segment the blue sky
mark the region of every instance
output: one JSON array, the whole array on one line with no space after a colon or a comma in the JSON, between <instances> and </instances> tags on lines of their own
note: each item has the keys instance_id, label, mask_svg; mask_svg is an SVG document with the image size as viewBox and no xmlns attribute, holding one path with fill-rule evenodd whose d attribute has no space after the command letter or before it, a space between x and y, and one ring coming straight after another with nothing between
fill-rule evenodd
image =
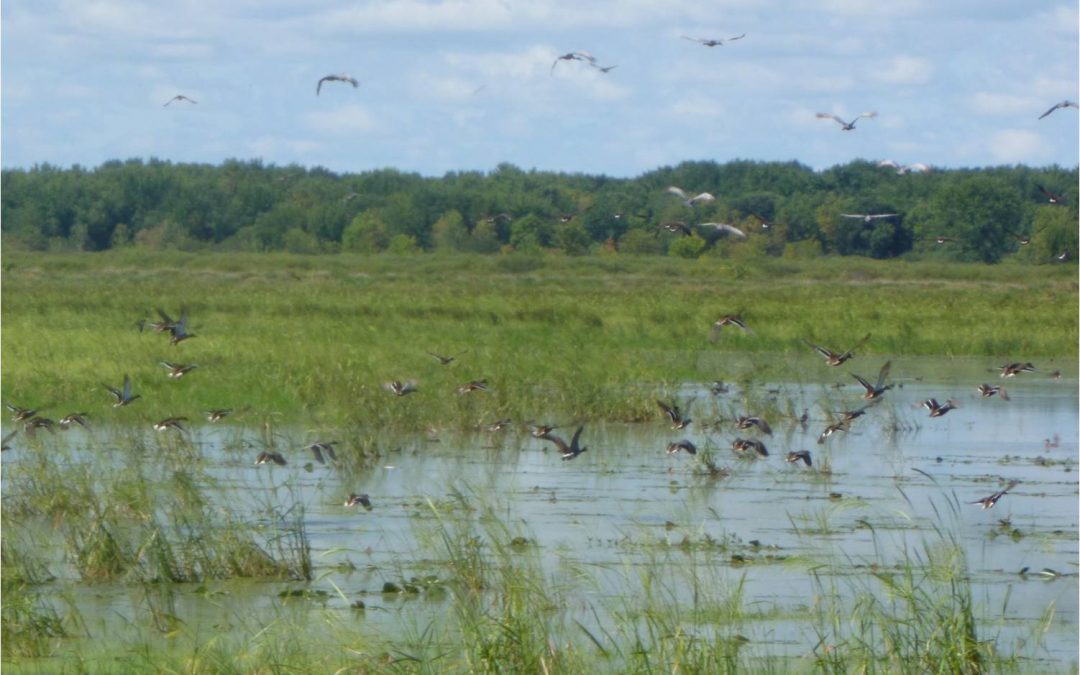
<instances>
[{"instance_id":1,"label":"blue sky","mask_svg":"<svg viewBox=\"0 0 1080 675\"><path fill-rule=\"evenodd\" d=\"M954 168L1009 164L1077 166L1078 110L1062 109L1039 121L1038 116L1059 100L1078 100L1078 3L1030 0L719 0L633 0L614 2L579 0L216 0L5 0L2 5L2 166L26 168L38 163L95 166L108 159L147 158L216 164L229 157L325 167L342 173L387 167L437 176L452 170L492 170L500 161L534 169L630 176L686 160L795 160L819 169L859 158ZM550 73L557 54L590 51L601 65L618 65L606 75L582 62L562 62ZM848 133L816 111L849 117L871 110L879 113ZM329 73L349 73L360 87L330 81L316 97L316 81ZM725 38L745 33L741 40L710 49L681 37ZM199 102L162 104L179 93Z\"/></svg>"}]
</instances>

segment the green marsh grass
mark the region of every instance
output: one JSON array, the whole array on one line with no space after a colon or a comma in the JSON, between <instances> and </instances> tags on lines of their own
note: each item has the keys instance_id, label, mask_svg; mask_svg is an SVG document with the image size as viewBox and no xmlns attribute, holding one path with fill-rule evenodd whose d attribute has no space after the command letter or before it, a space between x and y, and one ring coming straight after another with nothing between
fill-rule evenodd
<instances>
[{"instance_id":1,"label":"green marsh grass","mask_svg":"<svg viewBox=\"0 0 1080 675\"><path fill-rule=\"evenodd\" d=\"M796 379L816 358L802 340L843 348L869 331L874 336L858 356L873 364L876 355L984 355L988 361L1076 356L1077 335L1075 273L1060 267L985 266L851 260L729 262L710 258L692 262L628 258L616 266L554 256L537 258L526 270L506 271L497 258L425 256L401 259L336 256L135 254L121 251L89 255L15 253L4 256L2 399L65 414L68 406L90 412L91 419L143 425L174 414L196 419L209 407L237 408L230 422L255 425L270 413L317 427L329 424L420 431L433 424L463 428L507 416L522 420L546 409L594 419L636 420L652 414L652 399L666 386L695 381ZM136 319L154 319L157 306L175 315L183 305L190 309L190 328L199 336L172 347L164 335L136 330ZM711 324L720 314L741 311L756 333L726 332L714 343L708 340ZM130 373L139 401L115 411L102 384L117 386ZM390 379L417 380L421 391L406 397L391 396L381 385ZM201 368L173 382L159 361L196 362ZM487 378L492 391L459 396L453 390L467 380ZM427 350L459 356L445 368L426 354Z\"/></svg>"}]
</instances>

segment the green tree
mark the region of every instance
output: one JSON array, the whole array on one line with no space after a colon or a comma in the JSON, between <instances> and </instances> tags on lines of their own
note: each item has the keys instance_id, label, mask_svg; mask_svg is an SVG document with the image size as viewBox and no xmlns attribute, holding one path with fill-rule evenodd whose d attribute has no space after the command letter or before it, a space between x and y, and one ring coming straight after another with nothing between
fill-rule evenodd
<instances>
[{"instance_id":1,"label":"green tree","mask_svg":"<svg viewBox=\"0 0 1080 675\"><path fill-rule=\"evenodd\" d=\"M669 255L690 259L699 257L707 246L707 242L696 234L689 236L683 236L674 240L669 244L668 251Z\"/></svg>"},{"instance_id":2,"label":"green tree","mask_svg":"<svg viewBox=\"0 0 1080 675\"><path fill-rule=\"evenodd\" d=\"M953 237L958 240L953 248L958 258L993 263L998 261L1010 248L1010 231L1024 214L1019 190L1002 178L986 175L970 175L951 181L936 192L933 198L934 209L930 224L938 234Z\"/></svg>"},{"instance_id":3,"label":"green tree","mask_svg":"<svg viewBox=\"0 0 1080 675\"><path fill-rule=\"evenodd\" d=\"M554 230L551 220L530 214L521 218L515 219L511 224L510 239L509 243L517 250L526 251L534 251L544 247L551 247L553 238Z\"/></svg>"},{"instance_id":4,"label":"green tree","mask_svg":"<svg viewBox=\"0 0 1080 675\"><path fill-rule=\"evenodd\" d=\"M556 228L555 239L561 249L569 255L582 255L588 252L592 240L583 225L576 218L567 222L559 224Z\"/></svg>"},{"instance_id":5,"label":"green tree","mask_svg":"<svg viewBox=\"0 0 1080 675\"><path fill-rule=\"evenodd\" d=\"M444 213L433 225L431 236L433 247L440 251L458 251L467 250L469 241L469 233L461 213L454 208Z\"/></svg>"},{"instance_id":6,"label":"green tree","mask_svg":"<svg viewBox=\"0 0 1080 675\"><path fill-rule=\"evenodd\" d=\"M361 253L377 253L386 249L390 241L389 230L376 210L368 210L356 216L342 234L342 246L344 250Z\"/></svg>"}]
</instances>

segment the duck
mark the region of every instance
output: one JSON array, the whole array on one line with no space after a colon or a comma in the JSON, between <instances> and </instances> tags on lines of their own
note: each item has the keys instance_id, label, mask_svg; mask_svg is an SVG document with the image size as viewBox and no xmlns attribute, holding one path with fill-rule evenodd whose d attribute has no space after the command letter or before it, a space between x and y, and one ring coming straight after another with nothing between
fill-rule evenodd
<instances>
[{"instance_id":1,"label":"duck","mask_svg":"<svg viewBox=\"0 0 1080 675\"><path fill-rule=\"evenodd\" d=\"M768 423L762 418L755 416L736 416L736 426L740 429L749 429L755 426L759 428L764 433L768 435L772 435L772 430Z\"/></svg>"},{"instance_id":2,"label":"duck","mask_svg":"<svg viewBox=\"0 0 1080 675\"><path fill-rule=\"evenodd\" d=\"M156 422L152 427L157 431L165 431L171 429L184 433L187 431L181 423L187 421L187 417L169 417Z\"/></svg>"},{"instance_id":3,"label":"duck","mask_svg":"<svg viewBox=\"0 0 1080 675\"><path fill-rule=\"evenodd\" d=\"M1036 369L1033 364L1029 362L1025 363L1014 362L1000 366L1000 378L1011 378L1022 372L1036 372Z\"/></svg>"},{"instance_id":4,"label":"duck","mask_svg":"<svg viewBox=\"0 0 1080 675\"><path fill-rule=\"evenodd\" d=\"M718 338L720 333L725 326L733 326L748 334L752 335L753 331L748 326L739 314L727 314L715 321L712 326L712 331L710 337L714 341Z\"/></svg>"},{"instance_id":5,"label":"duck","mask_svg":"<svg viewBox=\"0 0 1080 675\"><path fill-rule=\"evenodd\" d=\"M1003 400L1009 400L1009 396L1005 387L987 384L984 383L978 386L977 390L981 397L988 398L998 394Z\"/></svg>"},{"instance_id":6,"label":"duck","mask_svg":"<svg viewBox=\"0 0 1080 675\"><path fill-rule=\"evenodd\" d=\"M669 442L666 447L666 451L668 455L676 454L681 451L684 451L692 455L696 455L697 449L695 445L688 439L683 439L675 442Z\"/></svg>"},{"instance_id":7,"label":"duck","mask_svg":"<svg viewBox=\"0 0 1080 675\"><path fill-rule=\"evenodd\" d=\"M113 407L122 407L128 405L141 396L133 393L130 377L125 373L123 385L121 389L114 388L107 385L102 385L114 396L115 400Z\"/></svg>"},{"instance_id":8,"label":"duck","mask_svg":"<svg viewBox=\"0 0 1080 675\"><path fill-rule=\"evenodd\" d=\"M553 435L547 435L543 436L544 439L554 443L561 453L562 460L567 461L574 459L587 450L587 447L583 447L579 446L579 439L583 429L583 425L580 425L575 432L569 445L560 437Z\"/></svg>"},{"instance_id":9,"label":"duck","mask_svg":"<svg viewBox=\"0 0 1080 675\"><path fill-rule=\"evenodd\" d=\"M163 361L159 363L168 370L169 370L168 377L172 379L179 379L194 369L198 368L198 364L180 364L167 361Z\"/></svg>"},{"instance_id":10,"label":"duck","mask_svg":"<svg viewBox=\"0 0 1080 675\"><path fill-rule=\"evenodd\" d=\"M345 507L363 506L366 510L371 511L373 508L368 494L351 493L344 503Z\"/></svg>"},{"instance_id":11,"label":"duck","mask_svg":"<svg viewBox=\"0 0 1080 675\"><path fill-rule=\"evenodd\" d=\"M941 417L957 407L956 403L952 400L948 400L943 404L939 403L935 398L931 397L922 402L921 406L927 409L930 417Z\"/></svg>"},{"instance_id":12,"label":"duck","mask_svg":"<svg viewBox=\"0 0 1080 675\"><path fill-rule=\"evenodd\" d=\"M792 451L787 453L785 457L786 462L791 463L795 463L799 461L803 461L806 467L812 467L812 457L810 452L806 450L801 450L797 451Z\"/></svg>"},{"instance_id":13,"label":"duck","mask_svg":"<svg viewBox=\"0 0 1080 675\"><path fill-rule=\"evenodd\" d=\"M255 460L255 464L259 465L272 463L281 466L287 465L287 461L285 459L280 453L268 451L264 451L259 454Z\"/></svg>"},{"instance_id":14,"label":"duck","mask_svg":"<svg viewBox=\"0 0 1080 675\"><path fill-rule=\"evenodd\" d=\"M333 446L336 444L336 441L317 441L303 447L302 450L311 450L315 459L321 464L326 464L326 457L333 461L337 461L336 453Z\"/></svg>"},{"instance_id":15,"label":"duck","mask_svg":"<svg viewBox=\"0 0 1080 675\"><path fill-rule=\"evenodd\" d=\"M656 403L668 417L672 424L672 429L677 430L685 429L693 421L688 417L684 417L678 406L673 403L669 405L657 399Z\"/></svg>"},{"instance_id":16,"label":"duck","mask_svg":"<svg viewBox=\"0 0 1080 675\"><path fill-rule=\"evenodd\" d=\"M473 391L489 391L486 378L481 380L476 380L468 382L458 387L456 391L460 395L468 394Z\"/></svg>"},{"instance_id":17,"label":"duck","mask_svg":"<svg viewBox=\"0 0 1080 675\"><path fill-rule=\"evenodd\" d=\"M17 422L21 422L34 416L39 411L36 409L26 408L11 404L5 404L5 407L9 410L14 413L13 420Z\"/></svg>"},{"instance_id":18,"label":"duck","mask_svg":"<svg viewBox=\"0 0 1080 675\"><path fill-rule=\"evenodd\" d=\"M1019 481L1014 480L1009 482L1005 488L986 497L969 503L974 504L980 504L983 510L987 510L994 507L998 501L1017 485L1019 484Z\"/></svg>"},{"instance_id":19,"label":"duck","mask_svg":"<svg viewBox=\"0 0 1080 675\"><path fill-rule=\"evenodd\" d=\"M733 450L738 457L767 457L769 453L765 445L761 441L754 439L748 439L736 438L732 443Z\"/></svg>"},{"instance_id":20,"label":"duck","mask_svg":"<svg viewBox=\"0 0 1080 675\"><path fill-rule=\"evenodd\" d=\"M411 380L404 383L398 380L393 380L383 384L383 388L397 396L405 396L418 391L418 387L415 380Z\"/></svg>"},{"instance_id":21,"label":"duck","mask_svg":"<svg viewBox=\"0 0 1080 675\"><path fill-rule=\"evenodd\" d=\"M89 427L88 423L86 419L88 413L84 412L79 412L66 415L59 420L59 424L61 428L66 430L73 424L77 424L85 428Z\"/></svg>"},{"instance_id":22,"label":"duck","mask_svg":"<svg viewBox=\"0 0 1080 675\"><path fill-rule=\"evenodd\" d=\"M817 345L806 340L803 341L825 358L826 364L831 367L836 367L841 365L855 356L854 351L864 345L872 335L868 333L854 345L843 352L836 352L830 349Z\"/></svg>"},{"instance_id":23,"label":"duck","mask_svg":"<svg viewBox=\"0 0 1080 675\"><path fill-rule=\"evenodd\" d=\"M884 385L884 380L888 375L891 365L891 361L887 361L880 369L876 384L872 385L866 380L857 374L851 374L865 390L863 398L869 400L875 400L882 396L884 393L893 388L893 384Z\"/></svg>"},{"instance_id":24,"label":"duck","mask_svg":"<svg viewBox=\"0 0 1080 675\"><path fill-rule=\"evenodd\" d=\"M228 408L226 409L212 409L204 412L206 415L209 422L214 423L221 421L225 417L229 415L233 412L234 409Z\"/></svg>"}]
</instances>

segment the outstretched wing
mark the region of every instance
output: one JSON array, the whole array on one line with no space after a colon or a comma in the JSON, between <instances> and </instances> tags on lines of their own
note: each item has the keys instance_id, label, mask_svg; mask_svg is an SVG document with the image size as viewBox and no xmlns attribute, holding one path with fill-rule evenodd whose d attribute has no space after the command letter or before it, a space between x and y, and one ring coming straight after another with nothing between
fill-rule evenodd
<instances>
[{"instance_id":1,"label":"outstretched wing","mask_svg":"<svg viewBox=\"0 0 1080 675\"><path fill-rule=\"evenodd\" d=\"M879 390L883 387L885 378L888 376L891 366L891 361L887 361L880 369L875 390Z\"/></svg>"}]
</instances>

